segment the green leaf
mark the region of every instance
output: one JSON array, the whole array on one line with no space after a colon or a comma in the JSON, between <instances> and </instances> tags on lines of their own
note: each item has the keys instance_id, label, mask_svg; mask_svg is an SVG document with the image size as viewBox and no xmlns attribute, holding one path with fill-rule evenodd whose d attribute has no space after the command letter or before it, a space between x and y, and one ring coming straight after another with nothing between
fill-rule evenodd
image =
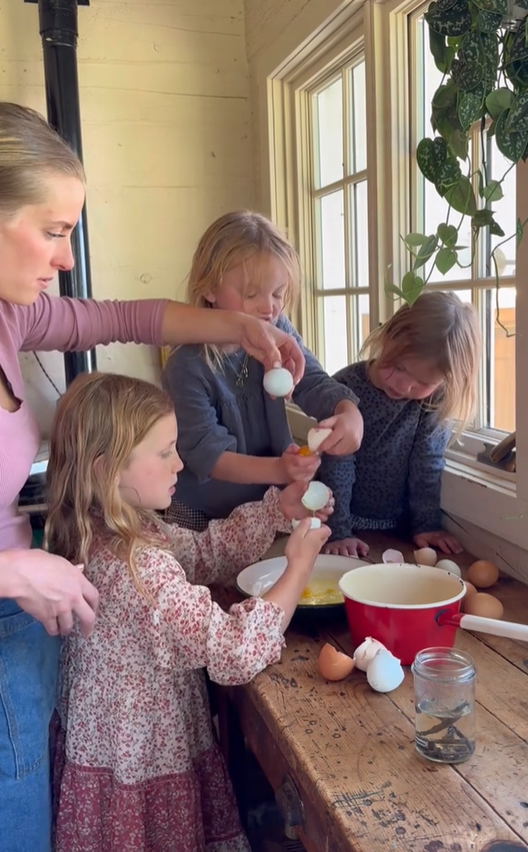
<instances>
[{"instance_id":1,"label":"green leaf","mask_svg":"<svg viewBox=\"0 0 528 852\"><path fill-rule=\"evenodd\" d=\"M415 275L412 271L405 274L402 280L402 285L403 297L408 304L412 305L416 300L422 291L424 284L423 279Z\"/></svg>"},{"instance_id":2,"label":"green leaf","mask_svg":"<svg viewBox=\"0 0 528 852\"><path fill-rule=\"evenodd\" d=\"M501 16L505 16L508 11L507 0L474 0L475 5L480 9L501 14Z\"/></svg>"},{"instance_id":3,"label":"green leaf","mask_svg":"<svg viewBox=\"0 0 528 852\"><path fill-rule=\"evenodd\" d=\"M483 103L483 92L481 88L472 92L466 92L462 94L459 102L458 113L459 119L463 129L467 130L480 116Z\"/></svg>"},{"instance_id":4,"label":"green leaf","mask_svg":"<svg viewBox=\"0 0 528 852\"><path fill-rule=\"evenodd\" d=\"M401 299L404 299L404 295L402 290L394 284L385 283L385 292L388 294L392 294L396 296Z\"/></svg>"},{"instance_id":5,"label":"green leaf","mask_svg":"<svg viewBox=\"0 0 528 852\"><path fill-rule=\"evenodd\" d=\"M456 185L447 191L445 197L449 204L458 212L464 215L473 216L477 210L476 201L472 185L467 177L461 176Z\"/></svg>"},{"instance_id":6,"label":"green leaf","mask_svg":"<svg viewBox=\"0 0 528 852\"><path fill-rule=\"evenodd\" d=\"M505 237L505 233L499 224L493 219L491 220L489 228L490 234L501 237Z\"/></svg>"},{"instance_id":7,"label":"green leaf","mask_svg":"<svg viewBox=\"0 0 528 852\"><path fill-rule=\"evenodd\" d=\"M458 160L454 158L448 158L437 170L435 184L440 195L444 195L447 190L456 184L461 176L460 166Z\"/></svg>"},{"instance_id":8,"label":"green leaf","mask_svg":"<svg viewBox=\"0 0 528 852\"><path fill-rule=\"evenodd\" d=\"M446 109L452 105L456 105L457 91L453 82L449 81L449 82L438 87L433 96L431 105L439 109Z\"/></svg>"},{"instance_id":9,"label":"green leaf","mask_svg":"<svg viewBox=\"0 0 528 852\"><path fill-rule=\"evenodd\" d=\"M476 30L472 30L466 34L461 43L459 51L459 58L467 65L484 65L484 59L482 38L480 33Z\"/></svg>"},{"instance_id":10,"label":"green leaf","mask_svg":"<svg viewBox=\"0 0 528 852\"><path fill-rule=\"evenodd\" d=\"M404 240L405 245L409 249L419 247L425 243L429 239L425 235L418 233L413 232L407 235Z\"/></svg>"},{"instance_id":11,"label":"green leaf","mask_svg":"<svg viewBox=\"0 0 528 852\"><path fill-rule=\"evenodd\" d=\"M438 166L438 163L433 142L430 138L425 138L418 143L416 154L417 162L421 172L429 181L435 183Z\"/></svg>"},{"instance_id":12,"label":"green leaf","mask_svg":"<svg viewBox=\"0 0 528 852\"><path fill-rule=\"evenodd\" d=\"M477 27L482 32L496 32L502 21L503 17L502 13L499 13L491 11L482 10L478 13L477 20Z\"/></svg>"},{"instance_id":13,"label":"green leaf","mask_svg":"<svg viewBox=\"0 0 528 852\"><path fill-rule=\"evenodd\" d=\"M469 91L476 88L482 81L484 76L484 66L479 64L471 64L461 63L456 78L456 82L459 88L463 91Z\"/></svg>"},{"instance_id":14,"label":"green leaf","mask_svg":"<svg viewBox=\"0 0 528 852\"><path fill-rule=\"evenodd\" d=\"M493 211L486 209L479 209L473 216L471 222L473 228L481 228L486 227L492 223L493 217Z\"/></svg>"},{"instance_id":15,"label":"green leaf","mask_svg":"<svg viewBox=\"0 0 528 852\"><path fill-rule=\"evenodd\" d=\"M444 12L452 8L458 0L435 0L435 2L430 4L429 10L438 13Z\"/></svg>"},{"instance_id":16,"label":"green leaf","mask_svg":"<svg viewBox=\"0 0 528 852\"><path fill-rule=\"evenodd\" d=\"M436 250L438 243L438 239L436 235L430 235L420 248L416 257L414 264L414 270L418 269L427 262Z\"/></svg>"},{"instance_id":17,"label":"green leaf","mask_svg":"<svg viewBox=\"0 0 528 852\"><path fill-rule=\"evenodd\" d=\"M499 150L506 158L515 163L519 161L523 154L528 142L528 130L521 132L507 132L506 127L509 116L509 110L504 110L497 120L495 137Z\"/></svg>"},{"instance_id":18,"label":"green leaf","mask_svg":"<svg viewBox=\"0 0 528 852\"><path fill-rule=\"evenodd\" d=\"M462 35L468 32L471 26L472 21L470 12L466 0L458 0L447 10L440 10L436 7L432 9L432 4L424 16L430 28L443 35L450 37Z\"/></svg>"},{"instance_id":19,"label":"green leaf","mask_svg":"<svg viewBox=\"0 0 528 852\"><path fill-rule=\"evenodd\" d=\"M510 107L513 97L513 93L510 89L503 87L491 91L486 98L486 108L492 119L497 120L502 112Z\"/></svg>"},{"instance_id":20,"label":"green leaf","mask_svg":"<svg viewBox=\"0 0 528 852\"><path fill-rule=\"evenodd\" d=\"M485 78L490 88L495 88L498 74L499 64L499 41L496 33L481 33L484 59Z\"/></svg>"},{"instance_id":21,"label":"green leaf","mask_svg":"<svg viewBox=\"0 0 528 852\"><path fill-rule=\"evenodd\" d=\"M513 100L510 107L508 119L504 128L506 133L517 132L521 133L528 130L528 92L519 92Z\"/></svg>"},{"instance_id":22,"label":"green leaf","mask_svg":"<svg viewBox=\"0 0 528 852\"><path fill-rule=\"evenodd\" d=\"M523 224L520 219L521 218L517 218L516 229L516 244L517 248L519 246L521 241L522 241L524 228Z\"/></svg>"},{"instance_id":23,"label":"green leaf","mask_svg":"<svg viewBox=\"0 0 528 852\"><path fill-rule=\"evenodd\" d=\"M500 200L503 196L503 192L501 182L494 180L490 180L486 186L482 187L480 194L486 201L492 203Z\"/></svg>"},{"instance_id":24,"label":"green leaf","mask_svg":"<svg viewBox=\"0 0 528 852\"><path fill-rule=\"evenodd\" d=\"M444 247L439 250L436 256L435 263L437 268L442 275L444 275L457 263L457 253L450 248Z\"/></svg>"},{"instance_id":25,"label":"green leaf","mask_svg":"<svg viewBox=\"0 0 528 852\"><path fill-rule=\"evenodd\" d=\"M455 156L462 160L466 160L468 156L468 136L463 130L454 129L449 140L449 146Z\"/></svg>"},{"instance_id":26,"label":"green leaf","mask_svg":"<svg viewBox=\"0 0 528 852\"><path fill-rule=\"evenodd\" d=\"M443 223L438 226L437 231L438 237L445 247L453 247L456 243L458 232L456 227L447 223Z\"/></svg>"},{"instance_id":27,"label":"green leaf","mask_svg":"<svg viewBox=\"0 0 528 852\"><path fill-rule=\"evenodd\" d=\"M436 136L433 140L433 148L435 157L437 162L439 166L445 162L448 156L446 140L440 136Z\"/></svg>"},{"instance_id":28,"label":"green leaf","mask_svg":"<svg viewBox=\"0 0 528 852\"><path fill-rule=\"evenodd\" d=\"M445 74L448 70L447 53L448 48L445 36L430 28L429 29L429 43L430 51L435 61L435 64L439 71Z\"/></svg>"}]
</instances>

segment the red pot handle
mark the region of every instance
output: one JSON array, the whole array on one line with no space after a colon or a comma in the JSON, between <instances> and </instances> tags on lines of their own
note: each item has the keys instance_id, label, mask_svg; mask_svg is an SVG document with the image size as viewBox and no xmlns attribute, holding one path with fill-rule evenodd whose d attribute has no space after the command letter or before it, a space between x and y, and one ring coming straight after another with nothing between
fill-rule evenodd
<instances>
[{"instance_id":1,"label":"red pot handle","mask_svg":"<svg viewBox=\"0 0 528 852\"><path fill-rule=\"evenodd\" d=\"M526 642L528 641L528 625L510 622L462 613L452 613L448 610L440 610L435 617L439 626L453 626L476 632L480 632Z\"/></svg>"}]
</instances>

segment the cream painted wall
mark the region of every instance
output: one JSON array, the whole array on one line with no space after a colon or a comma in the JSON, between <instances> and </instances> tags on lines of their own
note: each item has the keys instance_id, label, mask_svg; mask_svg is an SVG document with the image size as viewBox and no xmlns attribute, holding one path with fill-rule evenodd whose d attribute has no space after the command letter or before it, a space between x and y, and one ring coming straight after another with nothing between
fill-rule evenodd
<instances>
[{"instance_id":1,"label":"cream painted wall","mask_svg":"<svg viewBox=\"0 0 528 852\"><path fill-rule=\"evenodd\" d=\"M92 0L91 6L79 8L79 45L78 52L84 155L88 178L88 211L94 297L103 298L175 297L182 293L193 250L201 233L213 219L227 210L252 204L253 192L248 83L244 33L243 0L174 0L162 4L153 0ZM0 0L0 99L20 102L45 112L44 86L37 6L19 0ZM152 378L158 375L158 352L147 347L113 346L98 351L98 367ZM30 398L45 430L49 427L56 395L31 356L21 356ZM63 383L63 356L45 353L41 358L60 388Z\"/></svg>"},{"instance_id":2,"label":"cream painted wall","mask_svg":"<svg viewBox=\"0 0 528 852\"><path fill-rule=\"evenodd\" d=\"M269 76L274 73L292 56L317 43L319 34L326 25L342 11L352 6L361 5L362 0L275 0L245 0L247 57L250 69L254 168L256 187L256 203L260 211L270 216L272 210L269 165L269 138L267 96L267 81Z\"/></svg>"}]
</instances>

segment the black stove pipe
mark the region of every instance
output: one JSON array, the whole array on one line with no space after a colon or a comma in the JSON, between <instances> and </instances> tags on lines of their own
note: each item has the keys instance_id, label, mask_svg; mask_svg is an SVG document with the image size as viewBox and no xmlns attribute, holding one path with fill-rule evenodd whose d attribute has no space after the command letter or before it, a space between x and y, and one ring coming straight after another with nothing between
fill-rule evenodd
<instances>
[{"instance_id":1,"label":"black stove pipe","mask_svg":"<svg viewBox=\"0 0 528 852\"><path fill-rule=\"evenodd\" d=\"M61 134L82 161L82 142L76 53L78 32L77 18L78 0L38 0L40 34L42 38L48 122ZM72 247L75 264L73 270L59 273L60 295L81 298L92 298L86 206L84 206L80 220L72 234ZM64 354L66 384L70 383L79 373L96 369L95 349L88 352L73 352Z\"/></svg>"}]
</instances>

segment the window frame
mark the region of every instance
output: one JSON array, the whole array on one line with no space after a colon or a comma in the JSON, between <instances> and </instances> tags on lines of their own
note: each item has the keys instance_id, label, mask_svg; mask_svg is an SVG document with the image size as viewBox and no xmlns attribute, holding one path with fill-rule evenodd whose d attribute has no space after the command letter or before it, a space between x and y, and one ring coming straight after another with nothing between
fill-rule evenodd
<instances>
[{"instance_id":1,"label":"window frame","mask_svg":"<svg viewBox=\"0 0 528 852\"><path fill-rule=\"evenodd\" d=\"M299 248L306 276L297 323L309 348L317 347L317 320L314 293L315 272L312 247L313 221L306 203L306 168L310 161L310 129L307 123L306 96L310 87L344 63L362 42L366 68L368 173L368 211L371 327L386 320L399 305L385 294L385 271L390 269L394 282L406 271L408 260L399 234L408 233L411 220L412 141L409 102L409 16L424 4L415 0L366 0L361 9L351 8L348 17L341 17L339 29L319 36L315 49L296 53L267 78L272 217L289 230ZM486 443L495 444L505 435L489 429L463 435L463 445L454 445L449 451L443 478L442 507L446 513L468 521L528 550L528 524L513 519L528 515L528 394L523 395L519 379L516 384L517 469L514 475L477 461L476 456ZM522 364L528 364L528 290L520 284L516 296L516 375L520 378ZM517 215L523 220L528 217L528 165L520 163L517 169ZM517 249L515 280L528 279L528 233ZM391 187L389 200L384 187Z\"/></svg>"}]
</instances>

